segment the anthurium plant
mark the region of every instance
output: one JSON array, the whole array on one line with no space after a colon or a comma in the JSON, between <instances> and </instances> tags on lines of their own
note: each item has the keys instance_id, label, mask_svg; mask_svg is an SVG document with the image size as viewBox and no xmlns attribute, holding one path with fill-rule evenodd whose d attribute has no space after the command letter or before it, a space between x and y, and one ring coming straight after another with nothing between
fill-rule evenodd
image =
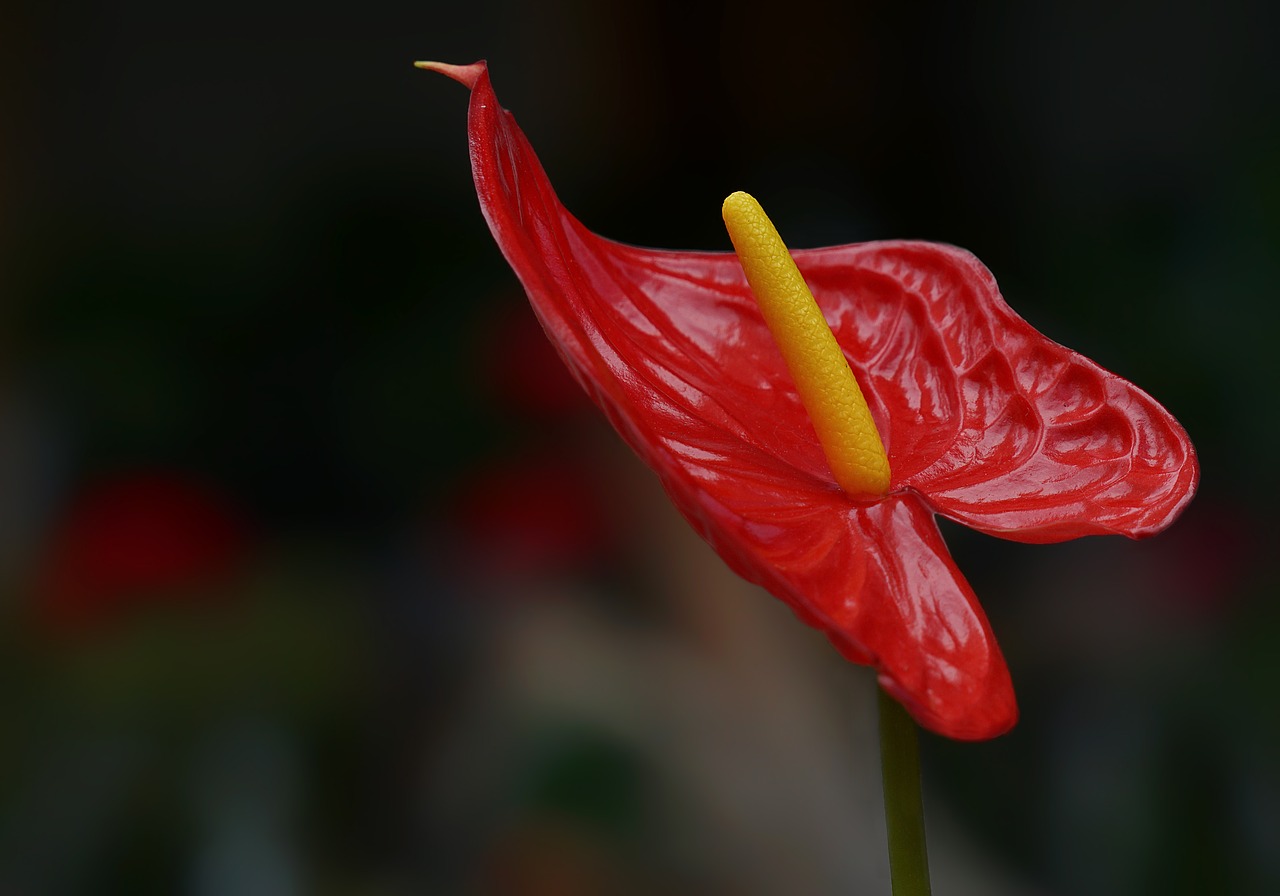
<instances>
[{"instance_id":1,"label":"anthurium plant","mask_svg":"<svg viewBox=\"0 0 1280 896\"><path fill-rule=\"evenodd\" d=\"M733 570L787 603L801 620L823 631L845 658L875 668L882 691L882 740L895 893L927 892L915 756L914 722L944 737L982 741L1010 730L1018 716L1010 675L985 614L942 540L935 518L940 515L985 533L1022 542L1049 543L1094 534L1151 535L1170 525L1194 494L1199 474L1193 446L1177 420L1139 388L1040 334L1006 304L992 275L973 254L946 244L891 240L789 252L757 201L742 192L728 197L721 211L735 252L679 252L627 246L593 234L562 206L525 135L496 99L485 62L466 65L419 63L470 88L469 143L476 193L492 234L521 282L547 335L574 376L630 446L655 471L677 509ZM918 861L894 848L918 836Z\"/></svg>"}]
</instances>

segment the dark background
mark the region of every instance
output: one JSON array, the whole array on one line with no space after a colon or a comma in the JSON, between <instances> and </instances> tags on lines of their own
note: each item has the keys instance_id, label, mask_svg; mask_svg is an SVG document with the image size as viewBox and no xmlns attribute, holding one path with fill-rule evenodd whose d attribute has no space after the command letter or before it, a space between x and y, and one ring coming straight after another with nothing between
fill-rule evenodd
<instances>
[{"instance_id":1,"label":"dark background","mask_svg":"<svg viewBox=\"0 0 1280 896\"><path fill-rule=\"evenodd\" d=\"M1006 544L947 526L947 539L987 608L1013 670L1024 719L1011 735L981 746L923 740L937 893L1268 893L1280 890L1280 608L1269 511L1277 493L1277 275L1280 271L1280 35L1275 4L1245 0L1177 9L1156 2L920 4L491 3L21 3L0 11L0 891L30 893L887 893L869 680L765 595L737 582L666 507L659 488L562 378L477 210L466 153L465 90L409 63L488 59L499 99L518 116L567 206L598 233L646 246L728 249L717 210L731 190L754 192L793 248L898 236L969 247L993 270L1013 307L1048 335L1140 384L1182 420L1201 454L1202 491L1175 529L1146 543L1103 538L1045 548Z\"/></svg>"}]
</instances>

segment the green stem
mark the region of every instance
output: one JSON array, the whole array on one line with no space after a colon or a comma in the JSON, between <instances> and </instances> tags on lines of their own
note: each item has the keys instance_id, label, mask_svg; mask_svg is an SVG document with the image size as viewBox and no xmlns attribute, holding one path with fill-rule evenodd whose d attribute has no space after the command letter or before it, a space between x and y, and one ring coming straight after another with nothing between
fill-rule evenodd
<instances>
[{"instance_id":1,"label":"green stem","mask_svg":"<svg viewBox=\"0 0 1280 896\"><path fill-rule=\"evenodd\" d=\"M930 887L922 802L917 729L915 723L900 704L883 690L879 688L879 721L881 760L887 833L893 896L930 896Z\"/></svg>"}]
</instances>

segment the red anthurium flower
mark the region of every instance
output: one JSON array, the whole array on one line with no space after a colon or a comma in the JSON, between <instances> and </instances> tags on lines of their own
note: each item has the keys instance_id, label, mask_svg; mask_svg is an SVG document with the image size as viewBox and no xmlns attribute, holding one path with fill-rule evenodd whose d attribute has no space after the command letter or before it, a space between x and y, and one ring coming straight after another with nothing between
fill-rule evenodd
<instances>
[{"instance_id":1,"label":"red anthurium flower","mask_svg":"<svg viewBox=\"0 0 1280 896\"><path fill-rule=\"evenodd\" d=\"M470 87L469 135L474 177L483 213L553 343L574 375L637 453L654 469L683 515L735 571L787 602L804 621L824 631L846 658L876 667L880 682L925 728L959 739L987 739L1009 729L1018 716L1008 671L982 609L946 549L934 519L937 513L987 533L1025 542L1053 542L1090 534L1151 535L1169 524L1193 495L1199 471L1187 434L1167 412L1138 388L1039 334L1004 303L992 276L973 255L951 246L891 240L793 253L861 388L889 456L892 481L881 497L853 497L838 486L789 373L734 254L659 251L622 245L594 235L562 207L522 131L497 102L484 63L453 66L423 63Z\"/></svg>"}]
</instances>

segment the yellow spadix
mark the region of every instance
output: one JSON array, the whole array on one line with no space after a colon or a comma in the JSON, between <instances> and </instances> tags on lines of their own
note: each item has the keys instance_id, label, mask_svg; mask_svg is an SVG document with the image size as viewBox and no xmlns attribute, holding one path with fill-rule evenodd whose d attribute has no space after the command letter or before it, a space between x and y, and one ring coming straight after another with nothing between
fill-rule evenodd
<instances>
[{"instance_id":1,"label":"yellow spadix","mask_svg":"<svg viewBox=\"0 0 1280 896\"><path fill-rule=\"evenodd\" d=\"M887 492L890 485L890 467L883 443L861 390L838 343L783 241L757 201L745 192L735 192L724 201L722 212L726 227L767 326L780 349L837 482L852 497L880 497Z\"/></svg>"}]
</instances>

